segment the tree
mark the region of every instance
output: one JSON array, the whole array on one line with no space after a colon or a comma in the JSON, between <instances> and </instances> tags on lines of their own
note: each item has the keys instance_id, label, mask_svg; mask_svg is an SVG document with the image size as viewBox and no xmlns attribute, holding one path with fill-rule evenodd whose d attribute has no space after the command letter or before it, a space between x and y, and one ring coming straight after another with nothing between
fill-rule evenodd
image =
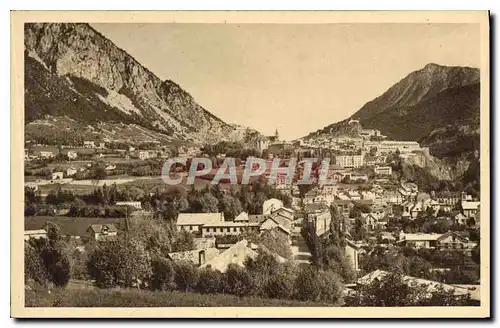
<instances>
[{"instance_id":1,"label":"tree","mask_svg":"<svg viewBox=\"0 0 500 328\"><path fill-rule=\"evenodd\" d=\"M315 302L324 301L331 304L340 304L342 301L342 295L343 287L341 283L341 278L333 272L320 270L310 266L305 266L301 268L295 282L295 291L294 298L304 301L311 301Z\"/></svg>"},{"instance_id":2,"label":"tree","mask_svg":"<svg viewBox=\"0 0 500 328\"><path fill-rule=\"evenodd\" d=\"M152 273L151 286L153 290L171 290L175 289L175 281L174 283L175 272L174 265L172 261L163 257L156 257L152 262Z\"/></svg>"},{"instance_id":3,"label":"tree","mask_svg":"<svg viewBox=\"0 0 500 328\"><path fill-rule=\"evenodd\" d=\"M193 235L187 231L183 230L181 230L176 237L172 247L173 251L176 252L187 251L192 250L195 248Z\"/></svg>"},{"instance_id":4,"label":"tree","mask_svg":"<svg viewBox=\"0 0 500 328\"><path fill-rule=\"evenodd\" d=\"M218 293L224 293L224 288L225 282L224 275L220 271L209 268L205 268L200 271L198 280L195 288L196 292L213 294Z\"/></svg>"},{"instance_id":5,"label":"tree","mask_svg":"<svg viewBox=\"0 0 500 328\"><path fill-rule=\"evenodd\" d=\"M96 285L101 288L108 288L116 286L130 287L135 286L139 287L141 282L149 280L152 275L149 255L145 250L142 244L137 240L132 239L128 240L122 239L118 239L120 240L101 242L90 255L87 263L87 267L90 277L96 281Z\"/></svg>"},{"instance_id":6,"label":"tree","mask_svg":"<svg viewBox=\"0 0 500 328\"><path fill-rule=\"evenodd\" d=\"M416 282L410 284L404 280L404 276L400 273L392 271L379 279L375 279L371 282L362 286L352 295L347 298L346 302L348 306L366 306L389 307L416 306L452 306L466 305L469 300L468 296L456 296L451 292L447 292L441 287L431 289L425 284L420 284Z\"/></svg>"},{"instance_id":7,"label":"tree","mask_svg":"<svg viewBox=\"0 0 500 328\"><path fill-rule=\"evenodd\" d=\"M70 276L70 266L68 257L65 252L66 246L59 233L59 228L56 224L49 223L46 228L47 232L47 238L34 239L30 239L28 243L33 247L33 254L30 254L30 261L35 261L27 264L30 265L29 269L36 270L31 265L38 267L38 261L33 259L36 255L34 254L39 254L39 258L45 270L48 281L53 283L57 286L64 286L69 282ZM33 275L34 279L38 277L38 273Z\"/></svg>"},{"instance_id":8,"label":"tree","mask_svg":"<svg viewBox=\"0 0 500 328\"><path fill-rule=\"evenodd\" d=\"M240 296L250 295L253 291L253 287L251 277L247 270L235 264L230 264L226 272L226 289L228 293Z\"/></svg>"},{"instance_id":9,"label":"tree","mask_svg":"<svg viewBox=\"0 0 500 328\"><path fill-rule=\"evenodd\" d=\"M196 268L193 263L187 262L175 262L175 275L174 280L176 284L178 289L186 292L194 290L196 285L198 281L198 272Z\"/></svg>"},{"instance_id":10,"label":"tree","mask_svg":"<svg viewBox=\"0 0 500 328\"><path fill-rule=\"evenodd\" d=\"M471 255L471 259L478 265L480 265L480 244L479 244L472 250Z\"/></svg>"},{"instance_id":11,"label":"tree","mask_svg":"<svg viewBox=\"0 0 500 328\"><path fill-rule=\"evenodd\" d=\"M24 263L25 267L25 281L31 279L40 284L45 285L48 279L47 272L41 259L40 253L38 252L37 248L33 247L30 243L25 243Z\"/></svg>"},{"instance_id":12,"label":"tree","mask_svg":"<svg viewBox=\"0 0 500 328\"><path fill-rule=\"evenodd\" d=\"M286 263L277 265L275 271L270 276L267 285L265 286L266 296L270 298L287 299L292 298L293 294L294 283L297 275L297 271L295 266L288 262Z\"/></svg>"}]
</instances>

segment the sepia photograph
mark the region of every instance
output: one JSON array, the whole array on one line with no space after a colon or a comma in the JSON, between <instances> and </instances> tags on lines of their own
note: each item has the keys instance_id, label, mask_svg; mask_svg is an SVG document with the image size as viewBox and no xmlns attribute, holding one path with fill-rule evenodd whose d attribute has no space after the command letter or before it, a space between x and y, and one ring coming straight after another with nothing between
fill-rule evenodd
<instances>
[{"instance_id":1,"label":"sepia photograph","mask_svg":"<svg viewBox=\"0 0 500 328\"><path fill-rule=\"evenodd\" d=\"M490 317L490 174L489 15L487 11L358 12L13 12L11 16L12 56L11 292L13 317L237 317L370 318L461 317L484 318Z\"/></svg>"}]
</instances>

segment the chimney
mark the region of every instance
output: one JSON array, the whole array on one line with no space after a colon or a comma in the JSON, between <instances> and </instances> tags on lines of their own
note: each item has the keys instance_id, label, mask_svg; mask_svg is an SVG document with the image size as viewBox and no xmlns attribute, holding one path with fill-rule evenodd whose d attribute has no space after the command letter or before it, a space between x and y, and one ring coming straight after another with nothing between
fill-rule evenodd
<instances>
[{"instance_id":1,"label":"chimney","mask_svg":"<svg viewBox=\"0 0 500 328\"><path fill-rule=\"evenodd\" d=\"M205 250L200 250L199 253L199 264L200 266L204 264L205 262Z\"/></svg>"}]
</instances>

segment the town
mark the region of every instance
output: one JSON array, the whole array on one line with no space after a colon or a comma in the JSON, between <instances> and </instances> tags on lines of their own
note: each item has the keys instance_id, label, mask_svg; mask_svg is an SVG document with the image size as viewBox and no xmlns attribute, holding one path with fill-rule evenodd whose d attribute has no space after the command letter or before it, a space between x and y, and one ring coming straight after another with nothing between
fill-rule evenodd
<instances>
[{"instance_id":1,"label":"town","mask_svg":"<svg viewBox=\"0 0 500 328\"><path fill-rule=\"evenodd\" d=\"M281 140L278 131L272 136L251 136L249 131L241 131L240 136L214 145L167 147L156 142L137 144L117 143L107 139L84 140L78 145L43 144L35 140L27 140L25 146L25 233L26 279L61 286L82 284L100 288L116 287L233 295L347 306L392 306L441 304L478 305L480 298L479 253L480 201L477 190L449 181L429 181L417 175L408 176L403 168L429 154L429 149L414 141L391 140L375 129L362 129L359 136L325 136L288 142ZM241 182L248 158L264 159L266 169L247 184L232 184L226 177L211 185L217 170L228 156L235 159L237 180ZM409 286L408 295L394 303L372 297L383 282L394 286ZM173 157L184 158L187 165L171 165L169 171L183 182L176 185L166 185L161 177L164 162ZM279 166L285 169L294 158L299 162L290 183L281 171L270 182L274 160L279 159ZM186 184L190 164L196 158L204 158L212 165ZM312 183L299 183L304 174L310 175ZM329 184L319 183L323 174L328 178ZM306 163L299 161L315 157L316 162ZM325 172L321 164L325 159L329 163ZM360 124L352 118L347 124Z\"/></svg>"}]
</instances>

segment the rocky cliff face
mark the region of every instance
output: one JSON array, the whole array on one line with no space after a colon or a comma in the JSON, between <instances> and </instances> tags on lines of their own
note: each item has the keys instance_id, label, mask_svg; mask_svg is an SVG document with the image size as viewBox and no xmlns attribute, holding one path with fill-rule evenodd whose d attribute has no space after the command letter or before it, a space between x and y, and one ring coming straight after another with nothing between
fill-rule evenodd
<instances>
[{"instance_id":1,"label":"rocky cliff face","mask_svg":"<svg viewBox=\"0 0 500 328\"><path fill-rule=\"evenodd\" d=\"M74 77L93 85L85 90L103 89L97 94L103 110L113 110L137 119L148 124L148 128L153 128L180 139L199 141L219 140L231 131L231 127L207 111L194 101L192 96L171 80L163 81L110 41L86 24L42 23L42 24L25 24L25 42L26 56L36 60L48 73L65 78L71 82L70 88L74 88ZM36 109L31 108L27 120L36 118ZM73 112L79 109L67 108L67 116L71 117ZM34 79L34 69L31 74L26 74L27 79ZM36 107L36 99L32 99L34 103L26 105ZM45 109L44 115L50 114L50 110ZM88 97L95 98L95 92ZM83 93L80 87L78 94ZM39 98L44 96L38 93Z\"/></svg>"}]
</instances>

